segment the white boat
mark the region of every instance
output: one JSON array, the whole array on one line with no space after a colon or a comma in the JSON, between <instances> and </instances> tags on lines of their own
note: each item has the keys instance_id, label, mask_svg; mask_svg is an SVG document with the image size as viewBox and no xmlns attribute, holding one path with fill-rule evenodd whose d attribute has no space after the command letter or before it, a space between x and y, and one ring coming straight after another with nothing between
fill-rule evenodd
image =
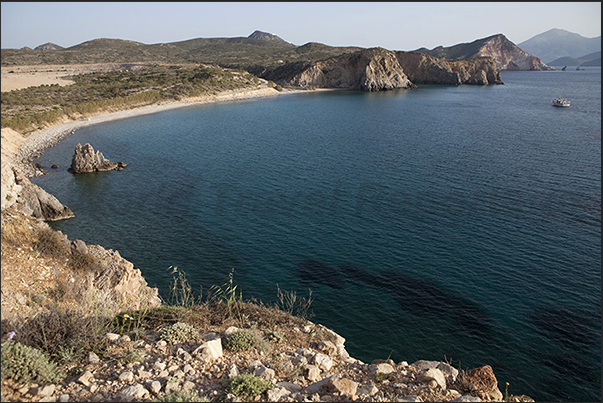
<instances>
[{"instance_id":1,"label":"white boat","mask_svg":"<svg viewBox=\"0 0 603 403\"><path fill-rule=\"evenodd\" d=\"M570 105L570 101L562 98L552 99L552 104L553 106L562 107L569 107Z\"/></svg>"}]
</instances>

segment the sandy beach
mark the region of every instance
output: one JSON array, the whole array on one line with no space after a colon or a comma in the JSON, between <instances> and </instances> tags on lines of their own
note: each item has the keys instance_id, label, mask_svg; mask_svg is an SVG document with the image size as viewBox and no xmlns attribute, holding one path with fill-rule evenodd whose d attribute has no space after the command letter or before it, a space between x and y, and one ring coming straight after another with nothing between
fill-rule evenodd
<instances>
[{"instance_id":1,"label":"sandy beach","mask_svg":"<svg viewBox=\"0 0 603 403\"><path fill-rule=\"evenodd\" d=\"M64 138L83 127L125 118L155 113L177 108L212 103L233 101L267 97L304 91L302 90L285 90L280 92L272 88L262 87L255 89L242 89L222 92L217 94L185 99L181 101L163 103L127 110L110 113L105 113L80 120L67 122L31 133L20 141L15 139L14 131L10 134L6 129L2 129L2 143L19 144L19 146L3 147L3 166L6 158L12 163L19 164L27 162L31 157L42 152L47 148L55 145ZM27 168L27 174L31 174Z\"/></svg>"}]
</instances>

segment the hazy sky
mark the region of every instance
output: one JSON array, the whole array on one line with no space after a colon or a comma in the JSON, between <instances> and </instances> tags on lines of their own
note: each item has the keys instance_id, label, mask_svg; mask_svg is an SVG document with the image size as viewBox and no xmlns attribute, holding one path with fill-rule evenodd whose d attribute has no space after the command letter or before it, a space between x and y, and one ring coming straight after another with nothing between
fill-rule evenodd
<instances>
[{"instance_id":1,"label":"hazy sky","mask_svg":"<svg viewBox=\"0 0 603 403\"><path fill-rule=\"evenodd\" d=\"M382 47L392 50L412 50L423 47L449 46L501 33L516 44L553 28L560 28L589 38L601 35L601 2L581 3L567 1L544 3L407 3L399 2L373 3L339 2L331 3L313 2L307 3L293 2L271 3L151 2L133 3L89 2L71 3L1 2L1 48L33 47L49 42L68 47L96 38L120 38L150 44L200 38L249 36L255 29L273 33L298 46L308 42L319 42L334 46Z\"/></svg>"}]
</instances>

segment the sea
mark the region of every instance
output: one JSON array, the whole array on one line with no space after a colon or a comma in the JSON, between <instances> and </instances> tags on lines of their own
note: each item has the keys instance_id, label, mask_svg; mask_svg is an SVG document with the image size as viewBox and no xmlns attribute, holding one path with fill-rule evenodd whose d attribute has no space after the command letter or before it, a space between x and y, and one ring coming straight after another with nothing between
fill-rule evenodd
<instances>
[{"instance_id":1,"label":"sea","mask_svg":"<svg viewBox=\"0 0 603 403\"><path fill-rule=\"evenodd\" d=\"M184 272L194 291L206 297L211 287L227 284L230 273L242 297L272 305L278 303L278 290L296 295L299 301L313 299L307 315L345 337L349 355L365 362L390 358L395 361L442 360L463 370L491 364L503 394L527 395L539 401L601 401L601 69L593 66L579 71L502 71L504 85L472 86L421 85L418 89L377 92L333 91L288 94L269 98L185 107L81 128L39 158L50 174L32 180L72 209L77 217L50 225L73 238L114 249L140 269L148 282L168 301L175 267ZM126 170L75 175L67 171L76 145L88 143L110 160L128 163ZM551 99L559 97L571 100L570 108L552 107Z\"/></svg>"}]
</instances>

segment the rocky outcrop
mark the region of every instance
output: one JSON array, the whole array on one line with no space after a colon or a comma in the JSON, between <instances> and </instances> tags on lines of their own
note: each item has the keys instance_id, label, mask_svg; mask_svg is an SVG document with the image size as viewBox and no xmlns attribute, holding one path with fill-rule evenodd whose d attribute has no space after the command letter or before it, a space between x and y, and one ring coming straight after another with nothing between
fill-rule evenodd
<instances>
[{"instance_id":1,"label":"rocky outcrop","mask_svg":"<svg viewBox=\"0 0 603 403\"><path fill-rule=\"evenodd\" d=\"M128 165L121 162L113 162L106 159L100 151L95 152L92 146L88 143L83 146L78 143L74 153L69 171L73 173L81 173L116 170L121 170Z\"/></svg>"},{"instance_id":2,"label":"rocky outcrop","mask_svg":"<svg viewBox=\"0 0 603 403\"><path fill-rule=\"evenodd\" d=\"M494 61L497 70L555 70L541 62L539 58L535 57L524 51L500 33L489 37L477 40L473 42L460 44L449 47L444 47L440 46L430 50L425 48L417 49L416 52L424 53L428 55L449 60L454 60L467 59L479 57L491 57Z\"/></svg>"},{"instance_id":3,"label":"rocky outcrop","mask_svg":"<svg viewBox=\"0 0 603 403\"><path fill-rule=\"evenodd\" d=\"M453 85L469 84L476 85L503 84L499 73L492 58L484 57L454 61L449 61L417 52L411 52L397 51L396 56L400 65L410 80L415 84L430 84Z\"/></svg>"},{"instance_id":4,"label":"rocky outcrop","mask_svg":"<svg viewBox=\"0 0 603 403\"><path fill-rule=\"evenodd\" d=\"M336 88L352 90L375 91L403 88L416 88L416 84L435 84L452 85L471 84L476 85L503 84L500 75L492 58L482 57L455 61L451 61L417 52L390 51L380 48L373 48L339 56L316 62L298 62L256 72L261 77L278 83L284 86L328 88Z\"/></svg>"},{"instance_id":5,"label":"rocky outcrop","mask_svg":"<svg viewBox=\"0 0 603 403\"><path fill-rule=\"evenodd\" d=\"M408 78L401 67L394 53L380 48L374 48L331 58L326 60L314 62L303 62L291 63L263 73L263 77L274 81L286 86L301 87L334 88L352 90L373 91L388 90L402 88L411 88L416 87Z\"/></svg>"},{"instance_id":6,"label":"rocky outcrop","mask_svg":"<svg viewBox=\"0 0 603 403\"><path fill-rule=\"evenodd\" d=\"M15 203L15 207L27 215L47 221L56 221L71 218L75 216L73 212L68 207L61 204L57 198L50 194L40 187L30 182L17 168L13 168L15 185L20 187Z\"/></svg>"}]
</instances>

